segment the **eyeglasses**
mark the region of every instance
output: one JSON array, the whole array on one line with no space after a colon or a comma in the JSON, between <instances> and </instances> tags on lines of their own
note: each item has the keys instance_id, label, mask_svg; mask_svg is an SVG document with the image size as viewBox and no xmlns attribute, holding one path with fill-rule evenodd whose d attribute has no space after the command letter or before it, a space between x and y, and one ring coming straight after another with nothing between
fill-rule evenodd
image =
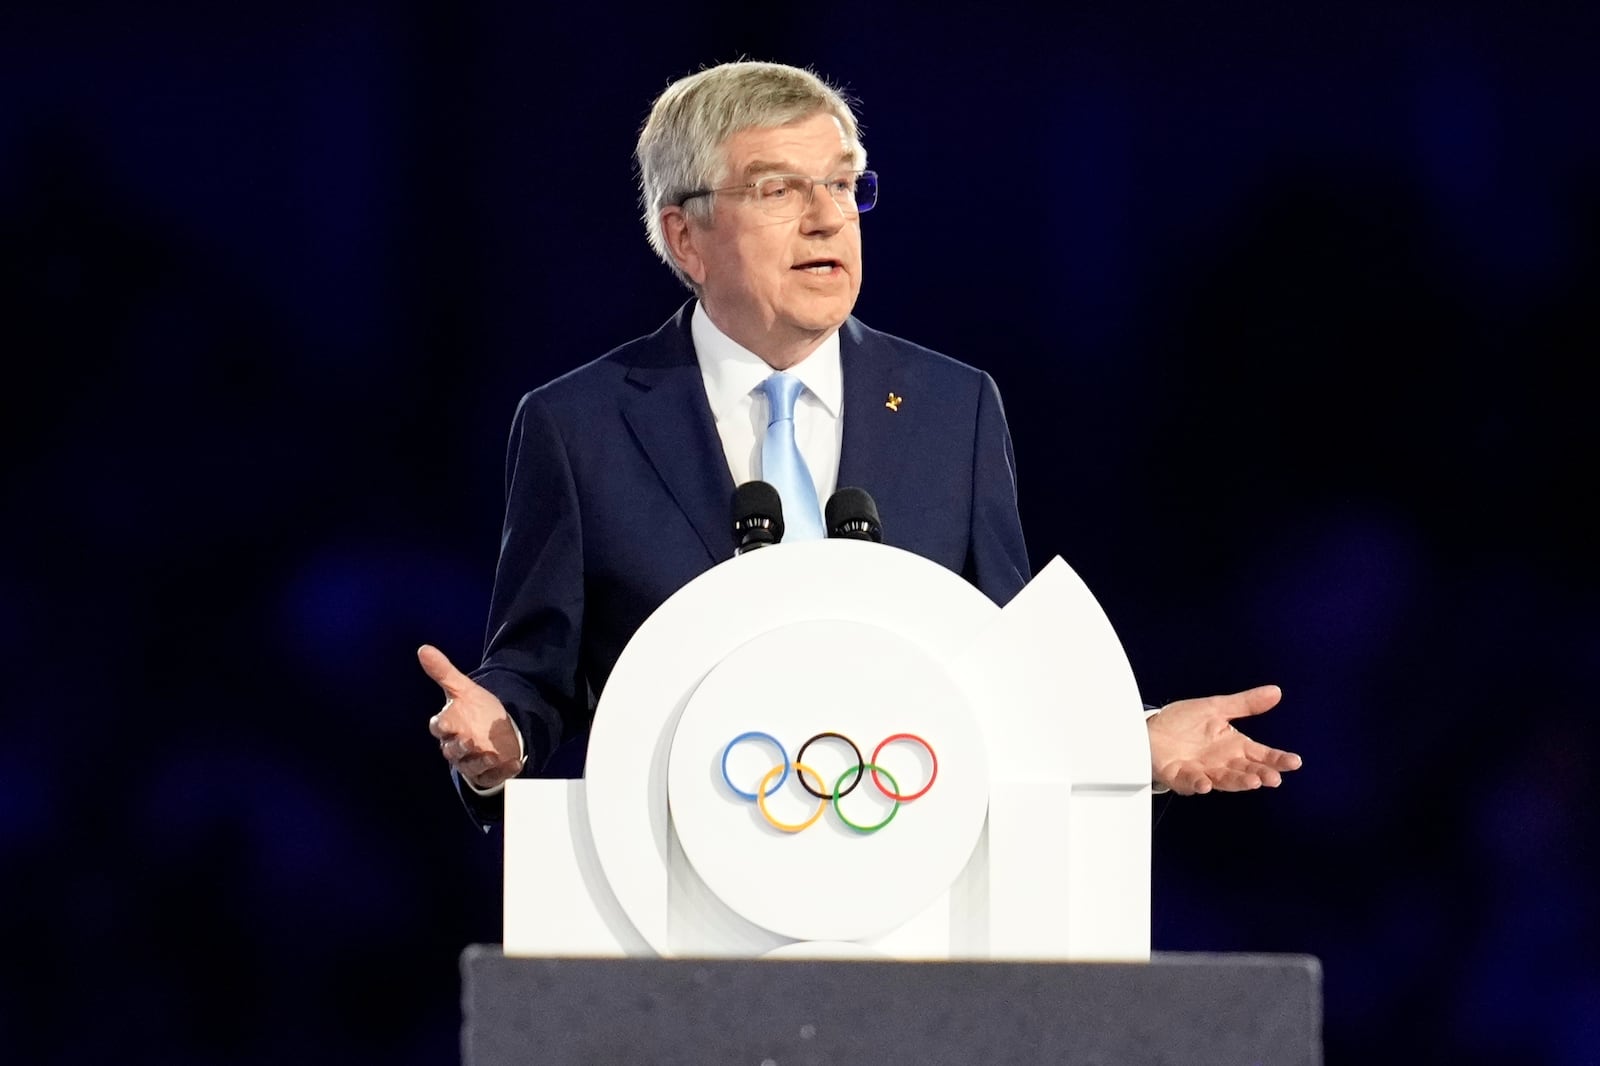
<instances>
[{"instance_id":1,"label":"eyeglasses","mask_svg":"<svg viewBox=\"0 0 1600 1066\"><path fill-rule=\"evenodd\" d=\"M769 175L748 183L725 187L694 190L683 195L678 202L680 206L691 199L716 193L746 192L760 209L772 217L785 219L798 217L811 206L816 186L823 186L846 217L872 210L878 195L878 174L871 170L839 172L822 179L793 174L779 174Z\"/></svg>"}]
</instances>

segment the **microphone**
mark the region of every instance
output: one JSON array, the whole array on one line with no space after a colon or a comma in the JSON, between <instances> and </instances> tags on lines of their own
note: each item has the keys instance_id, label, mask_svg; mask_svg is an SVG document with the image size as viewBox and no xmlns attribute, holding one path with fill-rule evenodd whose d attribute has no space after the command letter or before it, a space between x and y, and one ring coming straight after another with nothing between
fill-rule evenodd
<instances>
[{"instance_id":1,"label":"microphone","mask_svg":"<svg viewBox=\"0 0 1600 1066\"><path fill-rule=\"evenodd\" d=\"M828 538L849 539L882 543L881 523L875 502L864 489L848 487L839 489L829 499L825 508L825 525Z\"/></svg>"},{"instance_id":2,"label":"microphone","mask_svg":"<svg viewBox=\"0 0 1600 1066\"><path fill-rule=\"evenodd\" d=\"M753 480L737 487L732 496L733 531L736 555L781 541L785 530L782 514L781 498L776 488L765 481Z\"/></svg>"}]
</instances>

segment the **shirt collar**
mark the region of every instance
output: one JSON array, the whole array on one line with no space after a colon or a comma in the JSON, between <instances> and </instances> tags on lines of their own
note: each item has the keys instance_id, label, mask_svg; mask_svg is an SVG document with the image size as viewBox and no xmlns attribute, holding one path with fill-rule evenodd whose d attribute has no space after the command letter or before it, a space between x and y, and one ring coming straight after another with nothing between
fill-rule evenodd
<instances>
[{"instance_id":1,"label":"shirt collar","mask_svg":"<svg viewBox=\"0 0 1600 1066\"><path fill-rule=\"evenodd\" d=\"M691 320L691 335L709 403L716 422L741 411L740 404L774 371L768 363L730 338L717 327L697 301ZM838 418L842 407L842 378L839 331L835 330L808 356L789 370L822 405L832 417Z\"/></svg>"}]
</instances>

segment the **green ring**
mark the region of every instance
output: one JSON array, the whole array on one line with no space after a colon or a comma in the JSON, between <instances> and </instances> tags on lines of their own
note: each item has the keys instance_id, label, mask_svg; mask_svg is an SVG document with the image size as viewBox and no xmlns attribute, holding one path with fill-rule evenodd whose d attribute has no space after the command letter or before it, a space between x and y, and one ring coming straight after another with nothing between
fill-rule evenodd
<instances>
[{"instance_id":1,"label":"green ring","mask_svg":"<svg viewBox=\"0 0 1600 1066\"><path fill-rule=\"evenodd\" d=\"M901 806L901 801L896 800L888 816L881 822L875 825L865 826L853 822L843 813L839 803L841 789L847 777L853 774L859 775L872 770L882 774L889 779L896 793L900 791L897 782L888 771L874 764L868 763L857 767L848 767L836 782L833 791L832 804L837 815L844 824L860 833L871 833L880 830L891 822Z\"/></svg>"}]
</instances>

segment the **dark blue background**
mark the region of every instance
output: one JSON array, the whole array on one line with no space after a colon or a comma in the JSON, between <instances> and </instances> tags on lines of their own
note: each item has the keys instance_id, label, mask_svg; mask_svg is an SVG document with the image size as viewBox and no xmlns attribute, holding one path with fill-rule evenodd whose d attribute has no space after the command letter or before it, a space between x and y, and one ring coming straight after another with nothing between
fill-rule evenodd
<instances>
[{"instance_id":1,"label":"dark blue background","mask_svg":"<svg viewBox=\"0 0 1600 1066\"><path fill-rule=\"evenodd\" d=\"M856 94L883 202L866 221L863 320L990 369L1007 400L1034 563L1062 554L1104 602L1151 702L1278 681L1286 698L1254 731L1307 757L1282 791L1158 804L1153 918L1158 949L1313 952L1325 961L1328 1061L1600 1062L1593 754L1599 645L1591 372L1600 344L1600 49L1593 6L1075 4L1039 13L916 4L679 6L241 3L211 6L66 4L0 14L0 351L6 547L0 581L8 712L0 758L1 1058L14 1062L453 1062L460 947L499 937L498 839L478 839L451 793L425 723L439 699L412 659L424 639L475 662L497 547L504 438L519 393L660 323L684 296L646 247L634 208L629 151L653 95L698 65L745 56L809 64Z\"/></svg>"}]
</instances>

